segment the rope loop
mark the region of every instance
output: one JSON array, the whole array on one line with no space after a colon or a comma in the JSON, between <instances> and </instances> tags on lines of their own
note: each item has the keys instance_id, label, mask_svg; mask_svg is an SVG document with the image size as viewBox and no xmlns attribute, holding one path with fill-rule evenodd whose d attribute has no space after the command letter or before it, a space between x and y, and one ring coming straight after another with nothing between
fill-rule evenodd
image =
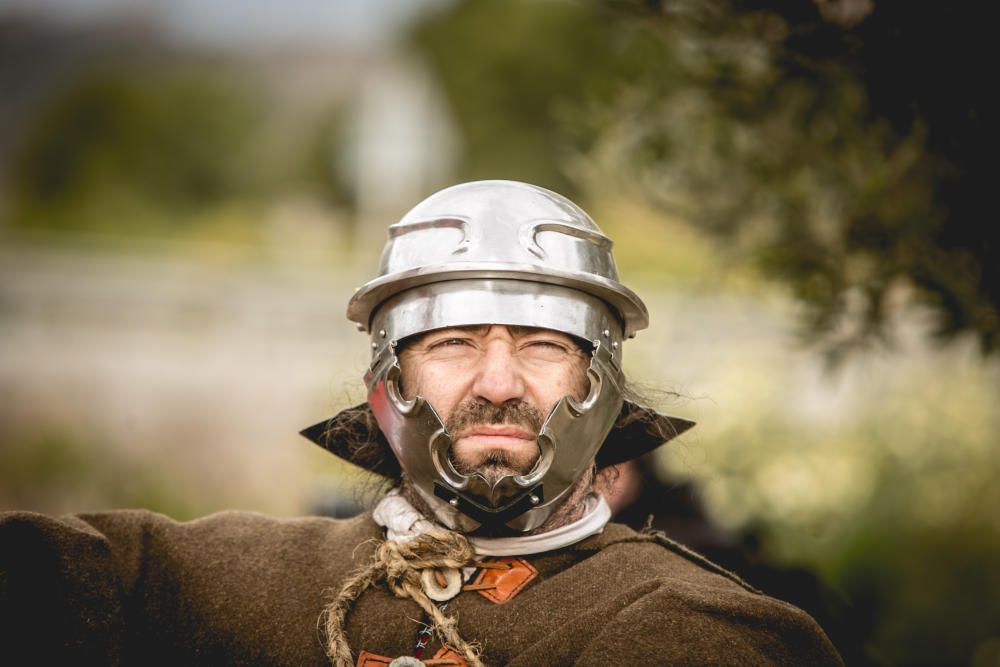
<instances>
[{"instance_id":1,"label":"rope loop","mask_svg":"<svg viewBox=\"0 0 1000 667\"><path fill-rule=\"evenodd\" d=\"M352 605L367 588L383 582L396 597L413 599L432 619L432 626L443 643L451 646L462 655L471 667L483 667L476 647L463 639L458 632L456 619L445 615L437 605L429 599L421 584L421 573L427 569L460 568L474 561L475 551L466 537L452 531L436 531L423 534L405 543L386 540L379 544L370 563L350 576L342 587L337 597L324 609L320 622L326 636L326 653L335 667L353 667L354 661L345 633L346 620Z\"/></svg>"}]
</instances>

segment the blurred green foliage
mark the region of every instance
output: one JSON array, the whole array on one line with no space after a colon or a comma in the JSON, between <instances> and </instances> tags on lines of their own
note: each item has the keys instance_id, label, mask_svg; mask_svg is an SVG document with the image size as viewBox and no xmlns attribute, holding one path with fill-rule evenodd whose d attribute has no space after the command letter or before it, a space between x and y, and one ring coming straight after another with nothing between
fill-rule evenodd
<instances>
[{"instance_id":1,"label":"blurred green foliage","mask_svg":"<svg viewBox=\"0 0 1000 667\"><path fill-rule=\"evenodd\" d=\"M53 104L34 127L24 149L17 176L13 223L27 227L40 227L140 231L151 226L179 230L192 223L199 209L256 189L261 184L246 160L258 119L248 97L220 87L217 82L194 76L140 76L123 72L107 72L86 77Z\"/></svg>"},{"instance_id":2,"label":"blurred green foliage","mask_svg":"<svg viewBox=\"0 0 1000 667\"><path fill-rule=\"evenodd\" d=\"M409 38L426 58L441 81L463 143L458 171L462 179L507 178L531 182L572 195L575 185L562 170L562 160L569 148L571 124L566 121L594 99L605 99L616 94L623 67L643 66L642 44L634 44L607 30L599 17L572 3L483 1L458 3L449 11L419 25Z\"/></svg>"},{"instance_id":3,"label":"blurred green foliage","mask_svg":"<svg viewBox=\"0 0 1000 667\"><path fill-rule=\"evenodd\" d=\"M32 124L15 157L9 223L13 229L166 236L177 238L206 236L258 241L268 207L280 196L305 195L331 208L351 206L351 193L332 164L338 138L343 136L343 112L334 106L319 118L296 127L295 111L282 107L284 100L267 98L267 86L238 71L221 66L168 63L140 68L107 64L90 68L65 90L56 94Z\"/></svg>"}]
</instances>

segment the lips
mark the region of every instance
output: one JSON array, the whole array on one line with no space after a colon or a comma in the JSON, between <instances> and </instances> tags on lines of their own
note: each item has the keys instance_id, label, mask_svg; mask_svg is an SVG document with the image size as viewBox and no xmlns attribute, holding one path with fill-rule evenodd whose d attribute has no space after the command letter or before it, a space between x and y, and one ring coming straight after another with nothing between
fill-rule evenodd
<instances>
[{"instance_id":1,"label":"lips","mask_svg":"<svg viewBox=\"0 0 1000 667\"><path fill-rule=\"evenodd\" d=\"M477 425L463 430L456 434L455 440L460 439L473 437L496 438L508 438L526 440L532 441L536 439L536 435L523 428L514 425L504 424L496 425Z\"/></svg>"},{"instance_id":2,"label":"lips","mask_svg":"<svg viewBox=\"0 0 1000 667\"><path fill-rule=\"evenodd\" d=\"M456 451L468 453L476 452L480 455L485 452L505 452L509 455L518 456L525 452L532 452L537 451L537 436L534 432L514 424L478 424L459 431L454 438Z\"/></svg>"},{"instance_id":3,"label":"lips","mask_svg":"<svg viewBox=\"0 0 1000 667\"><path fill-rule=\"evenodd\" d=\"M456 430L449 456L457 471L466 475L479 474L492 488L501 479L508 476L528 474L539 458L538 437L534 429L512 422L486 423L479 422Z\"/></svg>"}]
</instances>

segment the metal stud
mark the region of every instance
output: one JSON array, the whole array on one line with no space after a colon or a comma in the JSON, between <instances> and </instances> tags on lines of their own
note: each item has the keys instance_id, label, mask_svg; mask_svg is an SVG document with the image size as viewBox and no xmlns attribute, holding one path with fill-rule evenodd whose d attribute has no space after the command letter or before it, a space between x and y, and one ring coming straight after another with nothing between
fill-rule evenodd
<instances>
[{"instance_id":1,"label":"metal stud","mask_svg":"<svg viewBox=\"0 0 1000 667\"><path fill-rule=\"evenodd\" d=\"M456 507L457 507L459 503L459 499L457 497L453 497L448 501L451 506Z\"/></svg>"},{"instance_id":2,"label":"metal stud","mask_svg":"<svg viewBox=\"0 0 1000 667\"><path fill-rule=\"evenodd\" d=\"M385 329L380 329L379 331L379 335L383 338L387 337L387 333Z\"/></svg>"},{"instance_id":3,"label":"metal stud","mask_svg":"<svg viewBox=\"0 0 1000 667\"><path fill-rule=\"evenodd\" d=\"M610 331L607 329L606 328L603 332L604 337L609 337L610 335Z\"/></svg>"},{"instance_id":4,"label":"metal stud","mask_svg":"<svg viewBox=\"0 0 1000 667\"><path fill-rule=\"evenodd\" d=\"M378 346L376 342L372 342L371 344L371 348L373 349L377 349Z\"/></svg>"},{"instance_id":5,"label":"metal stud","mask_svg":"<svg viewBox=\"0 0 1000 667\"><path fill-rule=\"evenodd\" d=\"M540 498L535 494L530 494L529 497L529 501L530 501L532 505L536 505L540 503Z\"/></svg>"}]
</instances>

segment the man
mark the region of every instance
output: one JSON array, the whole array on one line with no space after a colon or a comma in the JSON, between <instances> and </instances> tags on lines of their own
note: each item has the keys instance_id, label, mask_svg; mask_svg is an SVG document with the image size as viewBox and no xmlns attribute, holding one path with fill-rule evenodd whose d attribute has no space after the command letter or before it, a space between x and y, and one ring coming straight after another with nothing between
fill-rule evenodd
<instances>
[{"instance_id":1,"label":"man","mask_svg":"<svg viewBox=\"0 0 1000 667\"><path fill-rule=\"evenodd\" d=\"M487 181L458 185L433 195L391 226L378 277L355 292L347 316L371 335L372 360L366 379L369 401L302 432L334 453L398 482L370 513L351 519L273 520L250 514L222 513L182 525L145 512L108 513L55 519L27 513L11 513L0 522L0 603L5 650L30 652L33 662L124 664L403 665L842 664L828 640L805 612L759 593L734 576L662 536L607 523L611 512L599 491L609 466L639 456L692 425L623 400L622 343L648 324L644 303L618 281L609 241L582 210L556 193L513 181Z\"/></svg>"}]
</instances>

